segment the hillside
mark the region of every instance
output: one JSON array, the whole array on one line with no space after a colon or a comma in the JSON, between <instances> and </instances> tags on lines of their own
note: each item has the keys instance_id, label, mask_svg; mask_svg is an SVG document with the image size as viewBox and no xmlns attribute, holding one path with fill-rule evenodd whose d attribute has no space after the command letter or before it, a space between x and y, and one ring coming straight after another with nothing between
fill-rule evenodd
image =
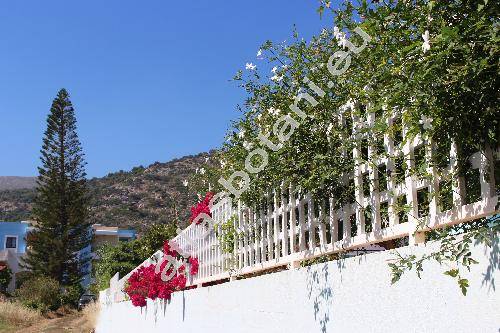
<instances>
[{"instance_id":1,"label":"hillside","mask_svg":"<svg viewBox=\"0 0 500 333\"><path fill-rule=\"evenodd\" d=\"M194 156L188 156L163 163L157 162L147 167L137 167L128 172L122 171L110 174L102 178L94 178L89 181L89 188L91 197L90 218L91 222L112 226L131 227L136 228L139 232L143 231L148 224L157 223L167 223L175 221L185 224L189 216L190 208L196 200L182 184L184 179L188 179L205 161L208 153L204 153ZM0 190L0 220L8 221L23 220L29 219L34 197L34 189Z\"/></svg>"},{"instance_id":2,"label":"hillside","mask_svg":"<svg viewBox=\"0 0 500 333\"><path fill-rule=\"evenodd\" d=\"M4 176L0 176L0 191L7 190L30 189L34 188L36 185L36 178L34 177L22 177Z\"/></svg>"}]
</instances>

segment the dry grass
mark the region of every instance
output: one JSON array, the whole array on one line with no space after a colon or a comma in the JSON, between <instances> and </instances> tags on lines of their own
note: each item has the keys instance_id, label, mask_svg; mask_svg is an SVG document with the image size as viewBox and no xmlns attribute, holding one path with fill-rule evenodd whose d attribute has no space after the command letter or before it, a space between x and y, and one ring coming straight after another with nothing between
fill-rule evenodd
<instances>
[{"instance_id":1,"label":"dry grass","mask_svg":"<svg viewBox=\"0 0 500 333\"><path fill-rule=\"evenodd\" d=\"M83 330L87 332L90 332L96 328L98 318L100 310L100 306L99 302L92 302L83 308L82 313L84 321L83 326Z\"/></svg>"},{"instance_id":2,"label":"dry grass","mask_svg":"<svg viewBox=\"0 0 500 333\"><path fill-rule=\"evenodd\" d=\"M21 326L25 327L30 326L44 319L43 318L40 313L34 310L29 309L18 303L6 301L2 301L0 304L0 320L9 324L16 326Z\"/></svg>"}]
</instances>

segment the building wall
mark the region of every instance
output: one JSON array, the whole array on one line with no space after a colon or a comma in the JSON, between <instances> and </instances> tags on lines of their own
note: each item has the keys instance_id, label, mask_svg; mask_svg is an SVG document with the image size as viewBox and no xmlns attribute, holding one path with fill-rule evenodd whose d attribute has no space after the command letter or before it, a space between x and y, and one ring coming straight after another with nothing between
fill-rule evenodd
<instances>
[{"instance_id":1,"label":"building wall","mask_svg":"<svg viewBox=\"0 0 500 333\"><path fill-rule=\"evenodd\" d=\"M96 249L104 244L117 245L119 242L119 238L117 234L113 235L94 235L92 247L94 249Z\"/></svg>"},{"instance_id":2,"label":"building wall","mask_svg":"<svg viewBox=\"0 0 500 333\"><path fill-rule=\"evenodd\" d=\"M135 308L128 302L113 304L103 304L96 333L131 332L277 332L323 332L384 332L412 332L497 333L500 327L500 296L495 292L494 281L500 281L497 241L496 252L486 251L481 245L473 248L473 255L480 263L464 274L470 281L471 285L467 296L462 295L455 280L443 274L446 268L434 263L425 264L421 281L413 271L403 276L400 282L392 286L388 261L396 256L392 252L383 252L292 270L227 283L216 286L176 293L168 304L150 301L146 309ZM426 246L399 249L403 253L430 253L438 245L430 244Z\"/></svg>"},{"instance_id":3,"label":"building wall","mask_svg":"<svg viewBox=\"0 0 500 333\"><path fill-rule=\"evenodd\" d=\"M0 251L5 249L5 236L18 236L18 245L17 243L18 248L17 253L26 253L26 243L25 238L29 227L29 223L17 222L0 222Z\"/></svg>"}]
</instances>

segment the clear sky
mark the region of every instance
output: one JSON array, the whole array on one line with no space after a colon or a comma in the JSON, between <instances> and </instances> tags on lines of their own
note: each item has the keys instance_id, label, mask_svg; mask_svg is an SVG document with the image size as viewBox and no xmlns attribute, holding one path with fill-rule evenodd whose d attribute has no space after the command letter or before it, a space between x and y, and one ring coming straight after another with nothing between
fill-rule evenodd
<instances>
[{"instance_id":1,"label":"clear sky","mask_svg":"<svg viewBox=\"0 0 500 333\"><path fill-rule=\"evenodd\" d=\"M232 119L239 117L235 106L243 101L243 92L229 79L248 62L256 62L255 56L260 45L268 39L279 42L291 37L294 23L306 38L332 22L318 19L318 0L279 0L229 1L106 0L66 1L58 0L0 1L0 175L36 176L45 121L52 100L60 88L65 87L70 92L77 114L79 133L87 159L89 176L103 176L112 172L205 151L219 146Z\"/></svg>"}]
</instances>

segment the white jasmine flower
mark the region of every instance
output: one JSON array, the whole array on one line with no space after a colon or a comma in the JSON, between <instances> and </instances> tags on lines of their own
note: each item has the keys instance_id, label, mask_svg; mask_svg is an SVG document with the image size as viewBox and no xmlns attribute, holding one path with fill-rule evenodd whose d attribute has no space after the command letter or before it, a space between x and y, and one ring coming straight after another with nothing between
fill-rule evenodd
<instances>
[{"instance_id":1,"label":"white jasmine flower","mask_svg":"<svg viewBox=\"0 0 500 333\"><path fill-rule=\"evenodd\" d=\"M209 157L206 157L205 160L205 162L208 162L209 161Z\"/></svg>"},{"instance_id":2,"label":"white jasmine flower","mask_svg":"<svg viewBox=\"0 0 500 333\"><path fill-rule=\"evenodd\" d=\"M286 70L288 69L288 65L284 64L286 65L283 65L281 66L283 70L287 71Z\"/></svg>"},{"instance_id":3,"label":"white jasmine flower","mask_svg":"<svg viewBox=\"0 0 500 333\"><path fill-rule=\"evenodd\" d=\"M278 69L276 66L274 66L271 71L272 73L276 74L276 73Z\"/></svg>"},{"instance_id":4,"label":"white jasmine flower","mask_svg":"<svg viewBox=\"0 0 500 333\"><path fill-rule=\"evenodd\" d=\"M253 144L249 142L245 141L243 144L243 147L247 150L251 150L253 146Z\"/></svg>"},{"instance_id":5,"label":"white jasmine flower","mask_svg":"<svg viewBox=\"0 0 500 333\"><path fill-rule=\"evenodd\" d=\"M342 48L346 48L347 46L347 39L345 34L343 33L339 33L341 34L339 38L338 39L338 46Z\"/></svg>"},{"instance_id":6,"label":"white jasmine flower","mask_svg":"<svg viewBox=\"0 0 500 333\"><path fill-rule=\"evenodd\" d=\"M224 168L226 166L226 162L223 160L220 161L221 168Z\"/></svg>"},{"instance_id":7,"label":"white jasmine flower","mask_svg":"<svg viewBox=\"0 0 500 333\"><path fill-rule=\"evenodd\" d=\"M199 168L196 168L195 173L198 174L199 170Z\"/></svg>"},{"instance_id":8,"label":"white jasmine flower","mask_svg":"<svg viewBox=\"0 0 500 333\"><path fill-rule=\"evenodd\" d=\"M201 175L204 175L206 172L207 171L203 168L202 168L199 170Z\"/></svg>"},{"instance_id":9,"label":"white jasmine flower","mask_svg":"<svg viewBox=\"0 0 500 333\"><path fill-rule=\"evenodd\" d=\"M339 28L336 26L335 25L333 32L335 38L338 39L339 39L341 33Z\"/></svg>"},{"instance_id":10,"label":"white jasmine flower","mask_svg":"<svg viewBox=\"0 0 500 333\"><path fill-rule=\"evenodd\" d=\"M281 110L280 109L276 109L272 107L268 109L268 112L273 116L277 116L279 115Z\"/></svg>"},{"instance_id":11,"label":"white jasmine flower","mask_svg":"<svg viewBox=\"0 0 500 333\"><path fill-rule=\"evenodd\" d=\"M262 49L259 49L257 53L257 57L258 59L262 59Z\"/></svg>"},{"instance_id":12,"label":"white jasmine flower","mask_svg":"<svg viewBox=\"0 0 500 333\"><path fill-rule=\"evenodd\" d=\"M333 32L334 36L338 43L338 47L339 46L343 48L346 48L347 44L347 37L345 33L341 31L340 30L338 27L334 27L334 31Z\"/></svg>"},{"instance_id":13,"label":"white jasmine flower","mask_svg":"<svg viewBox=\"0 0 500 333\"><path fill-rule=\"evenodd\" d=\"M186 180L183 181L183 186L186 187L188 186L189 182Z\"/></svg>"},{"instance_id":14,"label":"white jasmine flower","mask_svg":"<svg viewBox=\"0 0 500 333\"><path fill-rule=\"evenodd\" d=\"M238 133L238 137L242 139L243 137L244 139L245 133L246 133L244 129L243 129Z\"/></svg>"},{"instance_id":15,"label":"white jasmine flower","mask_svg":"<svg viewBox=\"0 0 500 333\"><path fill-rule=\"evenodd\" d=\"M427 29L422 35L423 41L424 41L422 45L422 49L423 53L425 53L430 50L429 36L429 32Z\"/></svg>"},{"instance_id":16,"label":"white jasmine flower","mask_svg":"<svg viewBox=\"0 0 500 333\"><path fill-rule=\"evenodd\" d=\"M246 63L245 68L248 70L255 70L257 66L252 63Z\"/></svg>"},{"instance_id":17,"label":"white jasmine flower","mask_svg":"<svg viewBox=\"0 0 500 333\"><path fill-rule=\"evenodd\" d=\"M432 128L432 123L433 119L424 115L422 115L420 120L419 122L423 127L424 130L428 130Z\"/></svg>"},{"instance_id":18,"label":"white jasmine flower","mask_svg":"<svg viewBox=\"0 0 500 333\"><path fill-rule=\"evenodd\" d=\"M269 79L275 82L280 82L283 78L283 76L275 75Z\"/></svg>"}]
</instances>

